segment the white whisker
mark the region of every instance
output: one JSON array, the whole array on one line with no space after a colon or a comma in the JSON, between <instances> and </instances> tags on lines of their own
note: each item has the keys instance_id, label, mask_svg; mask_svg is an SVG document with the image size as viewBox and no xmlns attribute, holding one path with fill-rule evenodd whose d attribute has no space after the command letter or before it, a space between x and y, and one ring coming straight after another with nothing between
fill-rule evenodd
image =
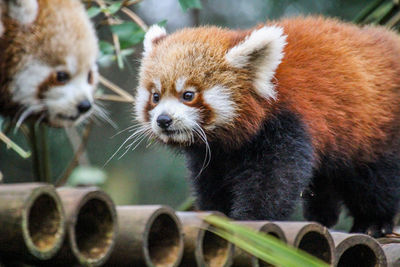
<instances>
[{"instance_id":1,"label":"white whisker","mask_svg":"<svg viewBox=\"0 0 400 267\"><path fill-rule=\"evenodd\" d=\"M103 168L110 162L121 149L121 148L125 146L126 143L139 135L140 136L147 131L148 131L150 126L146 125L141 127L127 138L119 147L116 151L106 162L103 166ZM124 155L127 153L125 152L123 155Z\"/></svg>"},{"instance_id":2,"label":"white whisker","mask_svg":"<svg viewBox=\"0 0 400 267\"><path fill-rule=\"evenodd\" d=\"M94 103L93 106L93 114L104 121L108 123L115 129L119 128L118 127L111 119L107 111L97 103Z\"/></svg>"},{"instance_id":3,"label":"white whisker","mask_svg":"<svg viewBox=\"0 0 400 267\"><path fill-rule=\"evenodd\" d=\"M204 159L203 164L199 172L196 176L195 179L199 177L201 174L208 166L211 161L211 150L208 142L207 137L204 131L199 124L196 123L195 127L193 130L205 144L205 155Z\"/></svg>"}]
</instances>

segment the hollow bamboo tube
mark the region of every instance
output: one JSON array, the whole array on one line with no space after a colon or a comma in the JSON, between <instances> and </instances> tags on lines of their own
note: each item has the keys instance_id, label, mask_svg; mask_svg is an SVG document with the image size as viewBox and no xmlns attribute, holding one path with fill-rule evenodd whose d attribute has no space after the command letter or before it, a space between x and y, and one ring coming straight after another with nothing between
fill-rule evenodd
<instances>
[{"instance_id":1,"label":"hollow bamboo tube","mask_svg":"<svg viewBox=\"0 0 400 267\"><path fill-rule=\"evenodd\" d=\"M301 249L318 258L324 261L329 264L332 264L334 260L334 245L333 240L327 228L317 223L303 222L275 222L283 231L287 239L287 243L297 248Z\"/></svg>"},{"instance_id":2,"label":"hollow bamboo tube","mask_svg":"<svg viewBox=\"0 0 400 267\"><path fill-rule=\"evenodd\" d=\"M251 228L259 232L265 233L270 235L280 240L285 243L287 242L285 234L282 230L276 223L267 221L237 221L234 223ZM273 266L269 264L258 259L258 258L251 255L241 249L236 247L235 250L233 267L245 267L249 266L256 267Z\"/></svg>"},{"instance_id":3,"label":"hollow bamboo tube","mask_svg":"<svg viewBox=\"0 0 400 267\"><path fill-rule=\"evenodd\" d=\"M40 183L27 183L25 184L6 184L0 185L0 249L2 256L11 258L18 257L19 260L30 261L46 260L54 256L58 251L63 243L65 232L65 216L61 201L54 187L51 185Z\"/></svg>"},{"instance_id":4,"label":"hollow bamboo tube","mask_svg":"<svg viewBox=\"0 0 400 267\"><path fill-rule=\"evenodd\" d=\"M94 187L70 188L66 187L57 189L63 203L66 215L66 224L67 234L63 245L61 249L54 258L47 262L48 266L73 266L77 264L80 266L99 266L105 263L110 255L114 245L118 229L117 217L114 204L110 197L102 191Z\"/></svg>"},{"instance_id":5,"label":"hollow bamboo tube","mask_svg":"<svg viewBox=\"0 0 400 267\"><path fill-rule=\"evenodd\" d=\"M349 234L337 232L332 232L331 234L333 238L336 250L336 255L335 259L334 266L338 266L342 267L349 266L377 267L387 266L387 263L384 251L376 240L371 237L367 235L361 234Z\"/></svg>"},{"instance_id":6,"label":"hollow bamboo tube","mask_svg":"<svg viewBox=\"0 0 400 267\"><path fill-rule=\"evenodd\" d=\"M204 222L202 218L211 215L223 215L218 212L177 212L178 217L182 221L184 234L184 245L185 243L184 255L180 267L194 266L211 267L227 267L232 265L233 261L234 246L229 242L223 239L210 231L213 228L208 223Z\"/></svg>"},{"instance_id":7,"label":"hollow bamboo tube","mask_svg":"<svg viewBox=\"0 0 400 267\"><path fill-rule=\"evenodd\" d=\"M382 247L384 251L387 261L388 267L400 267L400 243L391 243L387 244L383 244Z\"/></svg>"},{"instance_id":8,"label":"hollow bamboo tube","mask_svg":"<svg viewBox=\"0 0 400 267\"><path fill-rule=\"evenodd\" d=\"M183 252L183 236L181 223L171 208L166 206L152 205L146 205L144 206L117 206L117 211L120 230L116 242L115 248L106 266L133 266L138 267L142 266L157 267L177 267L181 260Z\"/></svg>"}]
</instances>

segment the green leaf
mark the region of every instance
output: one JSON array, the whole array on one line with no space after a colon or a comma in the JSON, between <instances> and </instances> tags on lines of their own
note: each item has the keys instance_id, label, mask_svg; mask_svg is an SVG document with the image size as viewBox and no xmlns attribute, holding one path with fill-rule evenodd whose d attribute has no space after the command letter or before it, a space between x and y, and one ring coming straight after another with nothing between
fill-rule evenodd
<instances>
[{"instance_id":1,"label":"green leaf","mask_svg":"<svg viewBox=\"0 0 400 267\"><path fill-rule=\"evenodd\" d=\"M252 229L239 225L233 223L225 218L214 216L207 216L204 221L216 227L215 232L218 235L233 243L238 247L259 258L264 261L275 265L293 267L328 267L329 265L303 251L296 249L285 244L280 241L279 240L264 233L257 232Z\"/></svg>"},{"instance_id":2,"label":"green leaf","mask_svg":"<svg viewBox=\"0 0 400 267\"><path fill-rule=\"evenodd\" d=\"M167 22L166 18L165 20L163 20L157 23L157 25L159 25L161 27L166 27L167 23Z\"/></svg>"},{"instance_id":3,"label":"green leaf","mask_svg":"<svg viewBox=\"0 0 400 267\"><path fill-rule=\"evenodd\" d=\"M109 14L114 14L119 11L122 6L122 2L118 2L116 3L115 3L111 5L106 9Z\"/></svg>"},{"instance_id":4,"label":"green leaf","mask_svg":"<svg viewBox=\"0 0 400 267\"><path fill-rule=\"evenodd\" d=\"M200 1L201 0L179 0L180 5L183 11L186 12L188 9L193 8L202 9L202 5Z\"/></svg>"},{"instance_id":5,"label":"green leaf","mask_svg":"<svg viewBox=\"0 0 400 267\"><path fill-rule=\"evenodd\" d=\"M126 57L134 53L135 50L131 48L132 49L125 49L121 50L121 55L124 57Z\"/></svg>"},{"instance_id":6,"label":"green leaf","mask_svg":"<svg viewBox=\"0 0 400 267\"><path fill-rule=\"evenodd\" d=\"M112 32L117 35L120 41L121 49L125 49L129 48L134 45L141 43L143 41L145 33L136 23L130 22L126 22L116 25L114 25L110 26Z\"/></svg>"},{"instance_id":7,"label":"green leaf","mask_svg":"<svg viewBox=\"0 0 400 267\"><path fill-rule=\"evenodd\" d=\"M94 167L84 166L77 166L79 167L75 168L68 180L67 185L71 186L86 185L102 185L106 181L107 175L102 169Z\"/></svg>"},{"instance_id":8,"label":"green leaf","mask_svg":"<svg viewBox=\"0 0 400 267\"><path fill-rule=\"evenodd\" d=\"M105 41L100 40L102 41L99 41L99 47L102 54L113 54L115 49L114 50L114 46L110 43Z\"/></svg>"},{"instance_id":9,"label":"green leaf","mask_svg":"<svg viewBox=\"0 0 400 267\"><path fill-rule=\"evenodd\" d=\"M93 7L95 6L91 7L87 10L87 15L88 13L89 18L92 18L96 16L102 12L101 8L99 7Z\"/></svg>"}]
</instances>

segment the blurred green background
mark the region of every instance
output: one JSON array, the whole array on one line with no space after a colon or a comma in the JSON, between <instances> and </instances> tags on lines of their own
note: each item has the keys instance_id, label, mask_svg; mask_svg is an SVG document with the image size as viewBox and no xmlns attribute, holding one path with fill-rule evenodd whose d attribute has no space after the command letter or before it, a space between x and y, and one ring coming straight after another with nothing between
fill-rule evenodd
<instances>
[{"instance_id":1,"label":"blurred green background","mask_svg":"<svg viewBox=\"0 0 400 267\"><path fill-rule=\"evenodd\" d=\"M105 165L107 161L131 133L126 131L114 136L117 132L135 124L133 117L133 106L128 103L104 102L112 120L117 125L118 129L105 122L95 124L90 136L87 151L81 161L84 167L74 171L70 182L75 184L91 178L105 178L101 186L105 191L111 195L117 204L168 204L175 208L190 195L190 191L183 157L168 148L156 144L148 147L143 143L133 151L130 151L120 158L124 151L123 149ZM373 0L252 0L202 0L202 10L191 10L183 12L177 0L144 0L138 4L132 6L133 10L149 25L165 20L167 31L172 32L180 28L208 24L217 25L235 28L246 28L269 19L310 14L319 14L336 17L346 20L351 20ZM7 150L5 144L0 143L0 169L4 176L5 183L33 181L31 158L24 160L11 150ZM124 69L119 69L116 63L101 67L100 72L104 76L132 94L136 85L138 66L141 54L141 45L137 45L134 53L127 58ZM51 169L53 179L56 180L65 170L73 155L73 150L65 131L61 129L49 129ZM14 133L10 132L9 136L24 148L30 149L21 132ZM105 29L100 29L99 34L101 40L110 40L110 33ZM343 220L338 228L346 228L349 222ZM301 219L301 212L297 211L293 218ZM78 127L78 131L83 130Z\"/></svg>"}]
</instances>

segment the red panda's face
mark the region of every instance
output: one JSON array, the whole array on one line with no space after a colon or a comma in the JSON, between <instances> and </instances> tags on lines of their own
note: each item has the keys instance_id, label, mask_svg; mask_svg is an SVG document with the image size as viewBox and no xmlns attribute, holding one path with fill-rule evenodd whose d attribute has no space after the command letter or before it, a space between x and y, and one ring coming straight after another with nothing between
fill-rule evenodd
<instances>
[{"instance_id":1,"label":"red panda's face","mask_svg":"<svg viewBox=\"0 0 400 267\"><path fill-rule=\"evenodd\" d=\"M153 26L146 35L144 57L142 61L139 85L136 96L136 117L143 126L142 131L148 131L154 136L166 143L186 145L207 140L218 140L229 143L235 134L239 139L252 132L257 130L265 113L265 98L276 98L270 79L281 57L281 48L274 58L269 58L268 62L276 64L275 68L267 68L260 70L264 75L259 79L257 75L257 65L247 69L247 61L254 58L253 52L269 57L262 50L250 51L252 46L245 43L249 41L254 42L252 35L243 42L236 45L231 44L232 32L215 28L185 30L167 37L165 32L162 28ZM278 28L273 28L278 39L284 46L284 38ZM263 28L253 32L259 33L272 34ZM260 85L260 79L266 83ZM256 63L263 63L262 59Z\"/></svg>"},{"instance_id":2,"label":"red panda's face","mask_svg":"<svg viewBox=\"0 0 400 267\"><path fill-rule=\"evenodd\" d=\"M76 124L88 117L94 111L94 95L96 87L98 74L96 61L98 52L97 39L93 28L81 2L77 0L24 0L23 5L19 6L11 1L8 5L8 11L5 23L6 30L0 42L0 46L5 47L2 66L6 65L10 82L8 83L7 88L11 96L11 101L21 108L16 119L18 126L27 117L33 115L48 122L51 126L64 127ZM34 19L30 18L34 8L30 8L30 2L36 3L36 11Z\"/></svg>"}]
</instances>

